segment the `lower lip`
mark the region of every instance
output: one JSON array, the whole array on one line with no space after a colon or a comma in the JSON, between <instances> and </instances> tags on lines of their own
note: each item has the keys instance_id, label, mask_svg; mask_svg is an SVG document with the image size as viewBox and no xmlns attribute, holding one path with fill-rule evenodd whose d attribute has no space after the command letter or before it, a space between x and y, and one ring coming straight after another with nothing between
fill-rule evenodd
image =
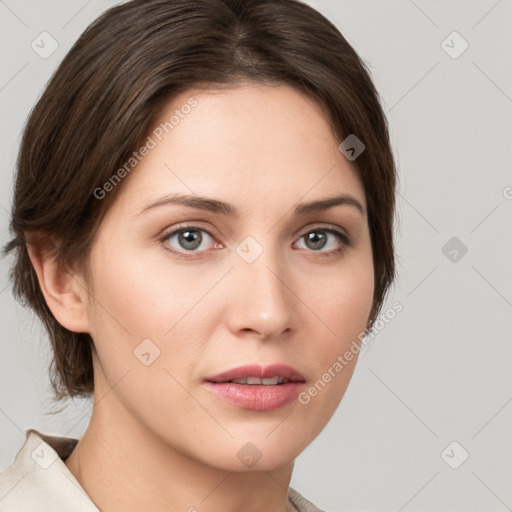
<instances>
[{"instance_id":1,"label":"lower lip","mask_svg":"<svg viewBox=\"0 0 512 512\"><path fill-rule=\"evenodd\" d=\"M279 385L246 385L234 383L221 383L205 382L206 386L213 392L217 394L225 400L230 403L241 408L257 411L271 411L282 407L294 401L297 397L304 385L304 382L290 382Z\"/></svg>"}]
</instances>

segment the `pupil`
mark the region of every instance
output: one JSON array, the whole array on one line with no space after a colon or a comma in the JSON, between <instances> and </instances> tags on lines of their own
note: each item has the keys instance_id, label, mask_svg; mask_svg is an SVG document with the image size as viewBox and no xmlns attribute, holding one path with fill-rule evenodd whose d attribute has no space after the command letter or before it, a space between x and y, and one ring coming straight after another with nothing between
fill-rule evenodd
<instances>
[{"instance_id":1,"label":"pupil","mask_svg":"<svg viewBox=\"0 0 512 512\"><path fill-rule=\"evenodd\" d=\"M194 231L188 230L180 233L179 236L179 241L181 246L186 249L196 249L200 245L202 240L202 236L199 231Z\"/></svg>"},{"instance_id":2,"label":"pupil","mask_svg":"<svg viewBox=\"0 0 512 512\"><path fill-rule=\"evenodd\" d=\"M319 249L323 247L326 243L327 239L325 233L317 232L310 232L307 236L306 243L310 248L315 249Z\"/></svg>"}]
</instances>

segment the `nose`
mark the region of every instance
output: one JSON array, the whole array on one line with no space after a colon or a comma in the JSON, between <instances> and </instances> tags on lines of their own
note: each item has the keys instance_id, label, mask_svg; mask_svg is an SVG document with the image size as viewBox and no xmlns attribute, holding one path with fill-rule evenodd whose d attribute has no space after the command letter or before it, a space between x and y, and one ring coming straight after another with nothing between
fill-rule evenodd
<instances>
[{"instance_id":1,"label":"nose","mask_svg":"<svg viewBox=\"0 0 512 512\"><path fill-rule=\"evenodd\" d=\"M298 304L299 300L293 292L293 275L286 267L286 263L269 250L265 250L254 262L249 263L238 257L231 273L231 305L228 312L228 321L229 329L236 335L252 335L259 338L268 339L278 339L288 335L299 328Z\"/></svg>"}]
</instances>

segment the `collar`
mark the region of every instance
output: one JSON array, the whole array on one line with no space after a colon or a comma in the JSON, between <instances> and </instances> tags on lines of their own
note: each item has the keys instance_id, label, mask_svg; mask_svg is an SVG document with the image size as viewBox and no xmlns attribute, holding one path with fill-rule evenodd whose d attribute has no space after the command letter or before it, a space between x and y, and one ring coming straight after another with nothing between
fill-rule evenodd
<instances>
[{"instance_id":1,"label":"collar","mask_svg":"<svg viewBox=\"0 0 512 512\"><path fill-rule=\"evenodd\" d=\"M34 429L28 429L26 433L26 439L22 447L16 456L14 463L0 475L0 507L2 511L31 512L38 510L51 510L55 512L63 512L71 510L78 512L100 512L94 504L64 462L78 441L77 439L45 435Z\"/></svg>"},{"instance_id":2,"label":"collar","mask_svg":"<svg viewBox=\"0 0 512 512\"><path fill-rule=\"evenodd\" d=\"M77 443L78 439L54 436L44 434L34 429L28 429L26 433L25 442L17 454L14 463L0 475L0 509L4 512L33 512L37 510L52 510L52 512L67 512L71 509L75 512L100 512L77 480L64 463L65 459L70 455ZM288 491L288 512L322 512L291 487Z\"/></svg>"}]
</instances>

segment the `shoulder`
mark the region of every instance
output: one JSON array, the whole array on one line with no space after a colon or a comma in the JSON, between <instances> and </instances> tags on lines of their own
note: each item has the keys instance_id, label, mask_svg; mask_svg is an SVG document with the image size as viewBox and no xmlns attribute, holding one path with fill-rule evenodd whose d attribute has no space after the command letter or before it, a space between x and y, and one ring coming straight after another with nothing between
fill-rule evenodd
<instances>
[{"instance_id":1,"label":"shoulder","mask_svg":"<svg viewBox=\"0 0 512 512\"><path fill-rule=\"evenodd\" d=\"M73 510L77 512L99 512L73 475L64 464L64 460L71 452L77 440L72 438L49 436L43 434L33 429L28 429L26 433L26 438L12 465L0 474L0 503L2 512L27 512L37 510L51 510L56 511Z\"/></svg>"}]
</instances>

